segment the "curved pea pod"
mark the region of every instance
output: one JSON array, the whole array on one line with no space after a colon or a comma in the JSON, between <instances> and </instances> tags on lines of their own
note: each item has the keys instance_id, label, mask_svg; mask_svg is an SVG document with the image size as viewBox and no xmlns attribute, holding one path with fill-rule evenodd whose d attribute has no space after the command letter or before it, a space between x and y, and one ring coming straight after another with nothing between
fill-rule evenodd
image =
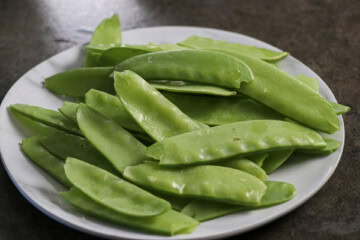
<instances>
[{"instance_id":1,"label":"curved pea pod","mask_svg":"<svg viewBox=\"0 0 360 240\"><path fill-rule=\"evenodd\" d=\"M278 61L288 56L288 52L279 52L253 46L236 43L232 43L225 41L216 40L208 38L197 36L192 36L179 43L179 45L197 49L213 49L211 48L220 49L231 50L239 52L250 56L256 58L266 61Z\"/></svg>"},{"instance_id":2,"label":"curved pea pod","mask_svg":"<svg viewBox=\"0 0 360 240\"><path fill-rule=\"evenodd\" d=\"M243 171L244 172L248 173L256 177L262 181L264 181L268 179L268 177L265 171L255 163L245 158L241 158L239 159L233 159L225 161L219 164L220 166L227 167Z\"/></svg>"},{"instance_id":3,"label":"curved pea pod","mask_svg":"<svg viewBox=\"0 0 360 240\"><path fill-rule=\"evenodd\" d=\"M129 58L139 55L147 53L149 53L149 51L144 50L140 49L125 47L115 47L106 50L98 57L97 61L99 66L114 66Z\"/></svg>"},{"instance_id":4,"label":"curved pea pod","mask_svg":"<svg viewBox=\"0 0 360 240\"><path fill-rule=\"evenodd\" d=\"M76 158L103 169L115 175L118 175L118 171L111 165L109 161L105 158L92 146L88 140L82 137L67 134L63 133L61 133L51 136L42 137L40 140L41 144L50 152L56 156L64 160L68 157Z\"/></svg>"},{"instance_id":5,"label":"curved pea pod","mask_svg":"<svg viewBox=\"0 0 360 240\"><path fill-rule=\"evenodd\" d=\"M123 72L115 72L115 90L122 104L128 112L135 120L154 140L159 141L169 137L183 133L201 129L207 126L194 121L183 113L179 109L163 96L154 88L138 75L130 71L125 71Z\"/></svg>"},{"instance_id":6,"label":"curved pea pod","mask_svg":"<svg viewBox=\"0 0 360 240\"><path fill-rule=\"evenodd\" d=\"M102 46L112 46L116 44L121 44L122 39L121 26L120 20L118 14L113 14L113 16L109 18L105 18L96 28L94 32L90 41L89 45Z\"/></svg>"},{"instance_id":7,"label":"curved pea pod","mask_svg":"<svg viewBox=\"0 0 360 240\"><path fill-rule=\"evenodd\" d=\"M145 164L141 164L136 166L126 168L123 176L138 185L153 189L177 196L202 198L205 199L211 199L223 202L246 205L259 203L266 190L266 185L259 179L245 172L225 167L205 165L195 166L181 169L167 168L162 167L152 161Z\"/></svg>"},{"instance_id":8,"label":"curved pea pod","mask_svg":"<svg viewBox=\"0 0 360 240\"><path fill-rule=\"evenodd\" d=\"M85 102L87 106L107 117L111 119L122 127L137 132L144 132L143 130L136 122L127 111L123 105L117 97L97 90L93 89L86 93L85 98Z\"/></svg>"},{"instance_id":9,"label":"curved pea pod","mask_svg":"<svg viewBox=\"0 0 360 240\"><path fill-rule=\"evenodd\" d=\"M237 90L243 94L248 96L264 104L280 113L309 127L328 133L333 133L339 129L339 121L331 105L325 99L303 83L281 70L255 58L233 51L221 50L213 50L229 54L245 62L250 67L254 74L255 80L251 82L242 84L241 88Z\"/></svg>"},{"instance_id":10,"label":"curved pea pod","mask_svg":"<svg viewBox=\"0 0 360 240\"><path fill-rule=\"evenodd\" d=\"M262 167L265 171L268 175L269 174L273 172L277 169L291 156L294 151L294 149L285 149L287 150L276 151L270 152L268 157L265 160Z\"/></svg>"},{"instance_id":11,"label":"curved pea pod","mask_svg":"<svg viewBox=\"0 0 360 240\"><path fill-rule=\"evenodd\" d=\"M249 67L241 61L231 56L225 54L204 50L177 50L173 51L166 51L150 53L137 56L128 59L116 66L116 71L131 70L147 80L156 80L160 79L189 81L238 89L242 82L251 82L253 79L253 74Z\"/></svg>"},{"instance_id":12,"label":"curved pea pod","mask_svg":"<svg viewBox=\"0 0 360 240\"><path fill-rule=\"evenodd\" d=\"M341 142L334 139L328 138L323 136L323 138L327 145L325 148L319 149L318 150L312 149L297 149L296 151L297 153L314 154L330 154L334 152L341 146Z\"/></svg>"},{"instance_id":13,"label":"curved pea pod","mask_svg":"<svg viewBox=\"0 0 360 240\"><path fill-rule=\"evenodd\" d=\"M125 44L126 47L129 47L143 50L151 52L165 51L176 50L182 50L189 49L189 48L175 44L156 44L151 42L145 45L137 45Z\"/></svg>"},{"instance_id":14,"label":"curved pea pod","mask_svg":"<svg viewBox=\"0 0 360 240\"><path fill-rule=\"evenodd\" d=\"M245 157L250 160L260 167L262 167L264 161L269 155L269 153L265 153L267 152L263 153L260 153L248 155Z\"/></svg>"},{"instance_id":15,"label":"curved pea pod","mask_svg":"<svg viewBox=\"0 0 360 240\"><path fill-rule=\"evenodd\" d=\"M45 79L45 87L52 92L56 94L68 96L73 97L82 97L91 89L95 89L106 92L110 93L114 93L113 82L113 78L110 77L110 74L114 72L114 67L91 67L87 68L81 68L69 70L61 73L56 74L50 77Z\"/></svg>"},{"instance_id":16,"label":"curved pea pod","mask_svg":"<svg viewBox=\"0 0 360 240\"><path fill-rule=\"evenodd\" d=\"M66 176L73 185L79 189L94 201L115 211L122 214L127 215L141 217L157 216L171 209L171 207L169 203L122 179L104 170L74 158L67 158L64 168Z\"/></svg>"},{"instance_id":17,"label":"curved pea pod","mask_svg":"<svg viewBox=\"0 0 360 240\"><path fill-rule=\"evenodd\" d=\"M21 146L21 150L37 165L57 180L64 185L69 187L72 185L67 178L64 171L64 161L56 157L49 152L41 145L40 141L42 137L38 136L28 138L23 140Z\"/></svg>"},{"instance_id":18,"label":"curved pea pod","mask_svg":"<svg viewBox=\"0 0 360 240\"><path fill-rule=\"evenodd\" d=\"M331 102L329 102L333 108L337 115L341 115L346 113L350 111L351 108L347 106L337 103Z\"/></svg>"},{"instance_id":19,"label":"curved pea pod","mask_svg":"<svg viewBox=\"0 0 360 240\"><path fill-rule=\"evenodd\" d=\"M167 201L171 204L172 209L176 210L177 211L181 211L188 203L192 201L192 199L190 198L184 198L177 196L166 194L158 192L150 192L153 194L158 197L163 199Z\"/></svg>"},{"instance_id":20,"label":"curved pea pod","mask_svg":"<svg viewBox=\"0 0 360 240\"><path fill-rule=\"evenodd\" d=\"M180 94L170 93L163 93L163 95L178 107L182 111L190 117L209 125L221 125L243 121L252 120L270 119L273 120L282 120L284 117L270 108L247 97L222 98L211 96L200 96Z\"/></svg>"},{"instance_id":21,"label":"curved pea pod","mask_svg":"<svg viewBox=\"0 0 360 240\"><path fill-rule=\"evenodd\" d=\"M95 148L104 155L121 174L125 168L125 167L140 164L147 158L145 153L146 151L146 147L127 131L110 119L96 112L85 105L81 104L78 109L77 118L78 124L84 135Z\"/></svg>"},{"instance_id":22,"label":"curved pea pod","mask_svg":"<svg viewBox=\"0 0 360 240\"><path fill-rule=\"evenodd\" d=\"M64 116L60 113L56 111L39 107L22 104L14 104L9 106L11 110L31 119L35 121L39 122L43 124L71 134L82 135L81 132L75 123Z\"/></svg>"},{"instance_id":23,"label":"curved pea pod","mask_svg":"<svg viewBox=\"0 0 360 240\"><path fill-rule=\"evenodd\" d=\"M69 102L65 101L63 105L58 109L60 113L61 113L66 117L73 121L73 122L77 123L77 121L76 117L77 111L79 104L77 103Z\"/></svg>"},{"instance_id":24,"label":"curved pea pod","mask_svg":"<svg viewBox=\"0 0 360 240\"><path fill-rule=\"evenodd\" d=\"M176 211L170 210L160 215L151 217L137 217L121 214L116 212L111 209L97 203L91 199L77 188L73 187L69 191L61 193L65 200L85 213L114 223L119 224L154 233L168 235L173 235L185 232L191 232L199 223L198 221Z\"/></svg>"},{"instance_id":25,"label":"curved pea pod","mask_svg":"<svg viewBox=\"0 0 360 240\"><path fill-rule=\"evenodd\" d=\"M289 122L273 120L253 120L224 125L200 130L175 136L156 143L151 146L147 149L147 156L160 160L160 165L178 165L201 164L209 163L224 160L231 157L236 157L259 152L300 148L319 149L325 147L326 143L318 133L308 128Z\"/></svg>"},{"instance_id":26,"label":"curved pea pod","mask_svg":"<svg viewBox=\"0 0 360 240\"><path fill-rule=\"evenodd\" d=\"M202 94L220 96L232 96L237 94L237 92L229 89L211 85L208 85L195 83L183 81L158 80L151 80L149 81L148 81L155 89L170 92L186 93L197 94Z\"/></svg>"},{"instance_id":27,"label":"curved pea pod","mask_svg":"<svg viewBox=\"0 0 360 240\"><path fill-rule=\"evenodd\" d=\"M239 206L216 202L200 200L196 199L189 203L181 212L202 222L236 212L250 210L259 209L283 203L292 199L296 194L295 187L291 184L284 182L270 181L266 181L265 183L267 187L266 193L259 204L255 206Z\"/></svg>"}]
</instances>

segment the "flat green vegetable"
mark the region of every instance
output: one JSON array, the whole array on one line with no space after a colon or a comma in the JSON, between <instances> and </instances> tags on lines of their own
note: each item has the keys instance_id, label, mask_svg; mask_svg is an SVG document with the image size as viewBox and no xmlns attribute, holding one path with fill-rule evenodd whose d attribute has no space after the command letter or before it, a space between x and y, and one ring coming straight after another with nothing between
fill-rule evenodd
<instances>
[{"instance_id":1,"label":"flat green vegetable","mask_svg":"<svg viewBox=\"0 0 360 240\"><path fill-rule=\"evenodd\" d=\"M319 149L325 147L326 143L318 133L310 129L297 124L283 121L271 120L253 120L224 125L200 130L175 136L156 143L151 146L147 149L147 156L160 160L160 165L182 165L208 163L224 160L231 157L236 157L258 152L300 148Z\"/></svg>"},{"instance_id":2,"label":"flat green vegetable","mask_svg":"<svg viewBox=\"0 0 360 240\"><path fill-rule=\"evenodd\" d=\"M194 121L183 113L179 109L163 96L154 88L138 75L130 71L124 71L123 73L115 72L115 89L118 96L123 105L128 112L135 120L154 140L159 141L172 136L204 128L205 126Z\"/></svg>"},{"instance_id":3,"label":"flat green vegetable","mask_svg":"<svg viewBox=\"0 0 360 240\"><path fill-rule=\"evenodd\" d=\"M105 51L98 57L97 61L99 66L114 66L131 57L147 53L149 53L149 51L134 48L124 47L116 47L114 48L110 48Z\"/></svg>"},{"instance_id":4,"label":"flat green vegetable","mask_svg":"<svg viewBox=\"0 0 360 240\"><path fill-rule=\"evenodd\" d=\"M106 48L113 47L117 45L120 45L122 41L122 37L120 20L118 14L114 14L113 16L109 18L105 18L96 28L92 36L91 40L89 44L91 46L95 46L99 48Z\"/></svg>"},{"instance_id":5,"label":"flat green vegetable","mask_svg":"<svg viewBox=\"0 0 360 240\"><path fill-rule=\"evenodd\" d=\"M113 80L109 75L114 71L114 67L90 67L88 68L81 68L69 70L61 73L56 74L50 77L45 79L45 87L52 92L59 95L63 95L73 97L82 97L91 89L95 89L109 93L114 93Z\"/></svg>"},{"instance_id":6,"label":"flat green vegetable","mask_svg":"<svg viewBox=\"0 0 360 240\"><path fill-rule=\"evenodd\" d=\"M39 107L22 104L14 104L10 106L11 111L16 112L35 121L39 122L43 124L71 134L82 135L81 131L79 129L75 123L64 116L59 112L52 110Z\"/></svg>"},{"instance_id":7,"label":"flat green vegetable","mask_svg":"<svg viewBox=\"0 0 360 240\"><path fill-rule=\"evenodd\" d=\"M150 53L137 56L128 59L116 66L116 71L121 72L125 70L131 70L147 80L157 80L161 79L189 81L238 89L242 82L250 82L254 79L252 73L249 67L241 61L233 57L228 55L205 50L177 50L173 51L166 51Z\"/></svg>"},{"instance_id":8,"label":"flat green vegetable","mask_svg":"<svg viewBox=\"0 0 360 240\"><path fill-rule=\"evenodd\" d=\"M177 45L178 44L156 44L151 42L145 45L137 45L125 44L126 47L129 47L143 50L151 52L165 51L176 50L182 50L189 49L189 48Z\"/></svg>"},{"instance_id":9,"label":"flat green vegetable","mask_svg":"<svg viewBox=\"0 0 360 240\"><path fill-rule=\"evenodd\" d=\"M244 172L248 173L258 178L262 181L264 181L268 179L268 177L265 171L255 163L245 158L241 158L239 159L233 159L225 161L219 164L220 166L227 167L240 170Z\"/></svg>"},{"instance_id":10,"label":"flat green vegetable","mask_svg":"<svg viewBox=\"0 0 360 240\"><path fill-rule=\"evenodd\" d=\"M153 194L158 197L163 199L167 201L171 204L172 209L177 210L175 211L180 211L193 199L189 198L185 198L177 196L166 194L158 192L150 192Z\"/></svg>"},{"instance_id":11,"label":"flat green vegetable","mask_svg":"<svg viewBox=\"0 0 360 240\"><path fill-rule=\"evenodd\" d=\"M208 38L197 36L192 36L177 44L181 45L179 46L184 46L197 49L213 49L211 48L220 49L231 50L239 52L250 56L256 58L267 61L278 61L288 56L288 52L279 52L257 47L236 43L232 43L225 41L216 40Z\"/></svg>"},{"instance_id":12,"label":"flat green vegetable","mask_svg":"<svg viewBox=\"0 0 360 240\"><path fill-rule=\"evenodd\" d=\"M37 136L29 138L23 139L21 146L21 150L37 165L57 180L64 185L69 187L72 185L67 178L64 171L64 161L54 156L45 149L40 143L41 137Z\"/></svg>"},{"instance_id":13,"label":"flat green vegetable","mask_svg":"<svg viewBox=\"0 0 360 240\"><path fill-rule=\"evenodd\" d=\"M159 80L150 80L149 82L152 86L158 90L160 90L170 92L188 93L197 94L202 94L220 96L232 96L237 94L237 92L232 90L216 86L210 85L201 84L190 82L181 81Z\"/></svg>"},{"instance_id":14,"label":"flat green vegetable","mask_svg":"<svg viewBox=\"0 0 360 240\"><path fill-rule=\"evenodd\" d=\"M130 115L117 97L103 92L92 89L85 96L85 102L87 106L107 117L111 119L122 127L137 132L144 132L143 130Z\"/></svg>"},{"instance_id":15,"label":"flat green vegetable","mask_svg":"<svg viewBox=\"0 0 360 240\"><path fill-rule=\"evenodd\" d=\"M77 123L77 121L76 117L77 111L79 105L80 104L76 103L65 101L63 105L58 109L60 113L61 113L66 117L73 121L73 122Z\"/></svg>"},{"instance_id":16,"label":"flat green vegetable","mask_svg":"<svg viewBox=\"0 0 360 240\"><path fill-rule=\"evenodd\" d=\"M199 224L199 222L185 215L172 210L170 210L160 215L152 217L138 217L130 216L118 213L109 208L108 208L97 203L91 199L86 195L76 188L71 188L70 191L60 193L68 202L81 210L85 213L114 223L118 223L123 225L150 232L167 235L172 235L181 233L185 232L189 232Z\"/></svg>"},{"instance_id":17,"label":"flat green vegetable","mask_svg":"<svg viewBox=\"0 0 360 240\"><path fill-rule=\"evenodd\" d=\"M180 94L170 93L165 93L164 91L163 95L178 107L182 111L190 117L209 125L222 125L242 121L267 119L278 120L282 120L284 117L270 108L247 97L222 98L213 96L200 96Z\"/></svg>"},{"instance_id":18,"label":"flat green vegetable","mask_svg":"<svg viewBox=\"0 0 360 240\"><path fill-rule=\"evenodd\" d=\"M262 167L264 169L267 174L269 174L273 172L277 169L291 156L294 151L294 149L288 149L284 150L271 152L269 152L269 155L265 160Z\"/></svg>"},{"instance_id":19,"label":"flat green vegetable","mask_svg":"<svg viewBox=\"0 0 360 240\"><path fill-rule=\"evenodd\" d=\"M245 172L225 167L205 165L195 166L181 169L167 168L162 167L152 161L145 164L141 164L136 166L126 168L123 175L125 178L141 186L143 186L167 193L180 196L189 197L194 197L206 199L211 199L223 202L246 205L259 203L266 190L266 185L259 179Z\"/></svg>"},{"instance_id":20,"label":"flat green vegetable","mask_svg":"<svg viewBox=\"0 0 360 240\"><path fill-rule=\"evenodd\" d=\"M96 112L84 104L80 104L77 115L78 124L84 135L95 148L104 155L121 174L126 167L136 165L143 162L147 158L145 153L146 147L133 136L115 122L112 120Z\"/></svg>"},{"instance_id":21,"label":"flat green vegetable","mask_svg":"<svg viewBox=\"0 0 360 240\"><path fill-rule=\"evenodd\" d=\"M346 113L350 111L351 108L347 106L337 103L331 102L329 102L330 104L333 108L337 115L341 115Z\"/></svg>"},{"instance_id":22,"label":"flat green vegetable","mask_svg":"<svg viewBox=\"0 0 360 240\"><path fill-rule=\"evenodd\" d=\"M269 155L269 153L265 153L267 152L263 153L259 153L248 155L245 157L250 160L256 164L260 167L262 167L264 161Z\"/></svg>"},{"instance_id":23,"label":"flat green vegetable","mask_svg":"<svg viewBox=\"0 0 360 240\"><path fill-rule=\"evenodd\" d=\"M258 59L247 56L238 52L223 50L213 50L231 55L245 62L250 67L254 74L255 80L251 82L242 84L241 88L237 90L243 94L248 96L264 104L280 113L305 125L318 130L328 133L332 133L340 129L339 121L331 105L321 96L300 81L281 70L266 63Z\"/></svg>"},{"instance_id":24,"label":"flat green vegetable","mask_svg":"<svg viewBox=\"0 0 360 240\"><path fill-rule=\"evenodd\" d=\"M315 154L330 154L334 152L341 146L341 142L334 139L328 138L323 136L323 138L327 145L326 147L318 150L312 149L297 149L296 152L298 153Z\"/></svg>"},{"instance_id":25,"label":"flat green vegetable","mask_svg":"<svg viewBox=\"0 0 360 240\"><path fill-rule=\"evenodd\" d=\"M189 203L181 212L202 222L236 212L263 208L275 205L291 200L295 196L296 192L295 187L291 184L283 182L271 181L266 181L267 190L259 205L255 206L239 206L216 202L200 200L196 199Z\"/></svg>"},{"instance_id":26,"label":"flat green vegetable","mask_svg":"<svg viewBox=\"0 0 360 240\"><path fill-rule=\"evenodd\" d=\"M66 176L73 185L79 189L94 201L119 213L132 216L141 217L157 216L168 211L171 207L169 203L116 176L104 170L79 160L68 157L64 167Z\"/></svg>"},{"instance_id":27,"label":"flat green vegetable","mask_svg":"<svg viewBox=\"0 0 360 240\"><path fill-rule=\"evenodd\" d=\"M50 152L56 156L64 160L68 157L76 158L103 169L115 175L118 175L118 172L107 159L102 156L90 143L87 139L78 136L60 133L55 135L51 136L42 137L40 140L41 144Z\"/></svg>"}]
</instances>

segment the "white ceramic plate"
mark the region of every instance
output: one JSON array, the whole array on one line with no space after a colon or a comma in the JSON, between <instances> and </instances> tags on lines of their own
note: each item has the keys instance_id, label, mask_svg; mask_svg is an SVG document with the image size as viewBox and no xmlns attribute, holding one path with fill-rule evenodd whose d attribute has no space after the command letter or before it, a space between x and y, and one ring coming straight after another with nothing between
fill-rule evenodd
<instances>
[{"instance_id":1,"label":"white ceramic plate","mask_svg":"<svg viewBox=\"0 0 360 240\"><path fill-rule=\"evenodd\" d=\"M81 45L62 52L41 63L29 71L14 84L5 97L0 108L0 150L4 166L15 185L25 198L46 215L66 225L91 234L114 239L120 238L133 239L167 239L167 238L135 231L122 226L118 226L83 215L63 201L59 194L64 188L25 157L18 147L24 137L15 126L8 113L7 108L10 104L23 103L53 109L58 109L62 105L63 100L44 89L42 83L46 77L71 68L80 67L83 62L84 56L81 50ZM297 196L289 202L270 208L233 214L202 223L192 234L176 236L172 239L202 239L219 238L241 233L265 224L287 213L302 204L316 193L326 182L333 173L341 157L343 147L341 146L335 153L323 157L312 156L307 159L293 159L269 177L273 180L285 181L294 184L297 190ZM156 27L152 28L137 29L124 32L123 37L125 43L138 44L145 44L151 41L155 43L173 43L183 40L190 35L197 35L257 46L274 50L280 50L270 45L242 34L212 29L192 27ZM336 102L333 94L326 84L310 69L290 55L278 65L291 75L302 74L317 78L320 83L320 93L329 100ZM341 130L330 136L344 143L344 126L342 117L339 117Z\"/></svg>"}]
</instances>

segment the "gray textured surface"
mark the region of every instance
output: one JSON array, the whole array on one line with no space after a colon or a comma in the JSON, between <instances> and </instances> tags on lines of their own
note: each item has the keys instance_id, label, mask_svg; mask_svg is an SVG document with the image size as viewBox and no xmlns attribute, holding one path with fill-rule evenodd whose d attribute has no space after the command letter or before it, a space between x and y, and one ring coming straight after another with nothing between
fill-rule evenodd
<instances>
[{"instance_id":1,"label":"gray textured surface","mask_svg":"<svg viewBox=\"0 0 360 240\"><path fill-rule=\"evenodd\" d=\"M36 0L31 1L9 0L0 0L0 102L14 82L28 70L38 63L59 52L72 46L88 41L90 36L87 31L93 29L99 21L115 12L119 13L124 29L165 25L178 25L201 26L223 29L250 35L290 52L321 76L330 87L339 101L352 107L352 111L345 116L346 142L342 159L336 171L329 181L317 194L301 207L281 218L265 226L242 235L241 239L360 239L360 229L360 140L359 136L360 106L359 96L360 88L360 0L334 1L270 1L266 0L242 1L203 1L185 0L181 1L129 0L94 1L78 0L74 1ZM10 180L3 168L0 168L0 239L97 239L68 228L50 219L31 206L20 194Z\"/></svg>"}]
</instances>

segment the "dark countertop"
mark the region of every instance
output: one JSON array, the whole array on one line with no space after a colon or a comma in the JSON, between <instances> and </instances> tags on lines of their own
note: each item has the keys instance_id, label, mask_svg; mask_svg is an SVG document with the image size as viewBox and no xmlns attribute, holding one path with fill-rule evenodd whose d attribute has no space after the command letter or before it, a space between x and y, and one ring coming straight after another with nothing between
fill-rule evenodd
<instances>
[{"instance_id":1,"label":"dark countertop","mask_svg":"<svg viewBox=\"0 0 360 240\"><path fill-rule=\"evenodd\" d=\"M86 30L93 30L99 21L115 12L119 13L124 29L166 25L183 25L216 28L242 33L262 40L289 52L312 69L329 85L339 102L350 106L353 110L345 116L346 140L343 156L333 176L319 192L302 206L272 223L242 235L241 239L359 239L360 229L360 128L358 124L360 120L360 0L334 1L269 1L265 0L243 1L202 1L184 0L180 1L166 0L123 0L93 1L79 0L75 1L65 0L60 1L42 0L23 1L17 0L0 0L0 97L1 101L14 82L27 71L40 62L61 51L78 44L88 41L90 36ZM96 239L96 238L69 228L52 220L36 209L21 196L2 167L0 167L0 239Z\"/></svg>"}]
</instances>

